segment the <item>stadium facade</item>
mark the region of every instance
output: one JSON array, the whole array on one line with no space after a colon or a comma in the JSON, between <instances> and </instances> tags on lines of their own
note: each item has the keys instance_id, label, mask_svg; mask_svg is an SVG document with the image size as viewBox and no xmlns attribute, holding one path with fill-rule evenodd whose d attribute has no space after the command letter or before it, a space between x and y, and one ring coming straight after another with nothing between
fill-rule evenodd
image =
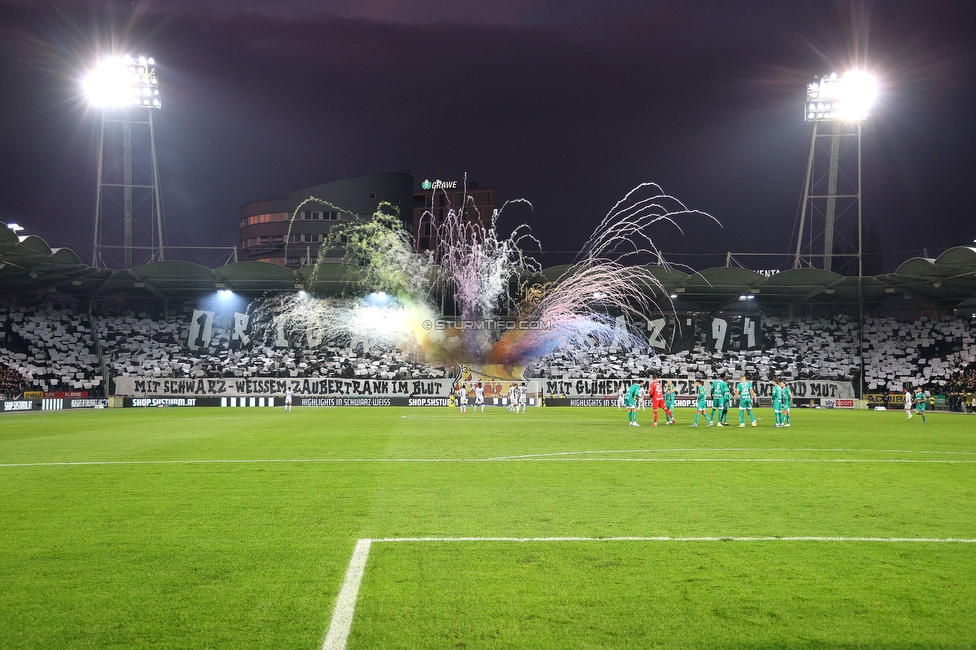
<instances>
[{"instance_id":1,"label":"stadium facade","mask_svg":"<svg viewBox=\"0 0 976 650\"><path fill-rule=\"evenodd\" d=\"M239 226L240 258L246 261L268 262L295 269L310 265L316 261L323 243L329 242L329 234L333 226L339 223L362 220L371 216L381 203L390 203L396 207L407 229L412 226L413 212L414 180L409 171L394 173L381 173L333 181L289 192L285 197L255 201L241 207ZM328 247L324 256L335 263L345 254L340 245Z\"/></svg>"},{"instance_id":2,"label":"stadium facade","mask_svg":"<svg viewBox=\"0 0 976 650\"><path fill-rule=\"evenodd\" d=\"M414 191L414 203L412 220L416 251L436 250L440 243L438 236L438 227L442 225L449 210L460 210L462 218L476 220L485 228L490 226L495 207L495 189L490 187L479 187L477 183L468 183L467 186L457 180L447 181L425 179L418 190Z\"/></svg>"}]
</instances>

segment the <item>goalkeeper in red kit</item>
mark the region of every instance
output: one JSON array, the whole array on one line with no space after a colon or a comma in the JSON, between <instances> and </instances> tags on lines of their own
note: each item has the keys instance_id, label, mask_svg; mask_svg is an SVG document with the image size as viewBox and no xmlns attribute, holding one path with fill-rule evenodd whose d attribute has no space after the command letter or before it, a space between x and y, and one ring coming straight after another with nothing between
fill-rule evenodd
<instances>
[{"instance_id":1,"label":"goalkeeper in red kit","mask_svg":"<svg viewBox=\"0 0 976 650\"><path fill-rule=\"evenodd\" d=\"M655 375L652 374L648 389L648 397L651 401L654 417L653 426L657 426L659 408L663 409L667 417L667 420L670 424L674 420L672 412L666 407L662 388Z\"/></svg>"}]
</instances>

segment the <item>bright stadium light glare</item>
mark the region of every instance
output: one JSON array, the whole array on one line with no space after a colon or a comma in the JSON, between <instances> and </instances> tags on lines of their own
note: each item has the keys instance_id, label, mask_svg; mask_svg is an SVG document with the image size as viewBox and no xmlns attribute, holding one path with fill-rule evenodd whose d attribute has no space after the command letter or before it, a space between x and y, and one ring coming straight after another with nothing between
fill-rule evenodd
<instances>
[{"instance_id":1,"label":"bright stadium light glare","mask_svg":"<svg viewBox=\"0 0 976 650\"><path fill-rule=\"evenodd\" d=\"M136 58L126 55L104 58L81 82L90 103L95 107L110 108L136 107L160 108L159 92L155 69L149 66L154 65L154 59L143 57Z\"/></svg>"},{"instance_id":2,"label":"bright stadium light glare","mask_svg":"<svg viewBox=\"0 0 976 650\"><path fill-rule=\"evenodd\" d=\"M805 121L811 122L828 121L843 121L854 122L868 119L872 107L877 97L878 91L877 80L869 73L859 70L851 70L840 76L836 73L824 76L808 85L807 100L805 107Z\"/></svg>"},{"instance_id":3,"label":"bright stadium light glare","mask_svg":"<svg viewBox=\"0 0 976 650\"><path fill-rule=\"evenodd\" d=\"M390 304L392 300L391 296L382 291L370 293L366 298L366 303L375 307L381 307Z\"/></svg>"},{"instance_id":4,"label":"bright stadium light glare","mask_svg":"<svg viewBox=\"0 0 976 650\"><path fill-rule=\"evenodd\" d=\"M13 222L8 224L7 225L8 229L16 233L24 230L24 228L17 223Z\"/></svg>"},{"instance_id":5,"label":"bright stadium light glare","mask_svg":"<svg viewBox=\"0 0 976 650\"><path fill-rule=\"evenodd\" d=\"M228 299L233 297L234 295L233 291L229 289L221 289L217 291L218 296L222 299Z\"/></svg>"}]
</instances>

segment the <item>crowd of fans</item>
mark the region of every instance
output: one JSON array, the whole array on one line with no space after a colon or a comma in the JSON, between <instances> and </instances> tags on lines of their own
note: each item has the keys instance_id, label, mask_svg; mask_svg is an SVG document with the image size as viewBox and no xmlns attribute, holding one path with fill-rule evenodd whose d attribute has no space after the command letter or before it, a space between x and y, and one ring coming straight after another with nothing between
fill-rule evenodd
<instances>
[{"instance_id":1,"label":"crowd of fans","mask_svg":"<svg viewBox=\"0 0 976 650\"><path fill-rule=\"evenodd\" d=\"M916 321L907 323L888 318L869 319L865 322L864 345L865 378L867 390L886 389L900 391L906 386L925 386L940 393L946 393L956 372L976 361L976 321L948 318L933 320L923 317Z\"/></svg>"},{"instance_id":2,"label":"crowd of fans","mask_svg":"<svg viewBox=\"0 0 976 650\"><path fill-rule=\"evenodd\" d=\"M15 392L23 391L27 387L27 383L23 376L15 370L0 364L0 393Z\"/></svg>"},{"instance_id":3,"label":"crowd of fans","mask_svg":"<svg viewBox=\"0 0 976 650\"><path fill-rule=\"evenodd\" d=\"M950 411L963 412L976 412L976 363L972 363L954 375L949 382L947 398L947 404Z\"/></svg>"},{"instance_id":4,"label":"crowd of fans","mask_svg":"<svg viewBox=\"0 0 976 650\"><path fill-rule=\"evenodd\" d=\"M327 346L313 348L294 346L276 346L263 341L242 346L231 340L233 321L229 315L215 317L210 342L195 351L188 346L190 319L184 314L163 322L127 314L98 318L98 330L107 364L113 376L147 376L156 378L249 377L325 377L395 379L445 377L446 369L432 368L411 360L401 351L391 348L374 348Z\"/></svg>"},{"instance_id":5,"label":"crowd of fans","mask_svg":"<svg viewBox=\"0 0 976 650\"><path fill-rule=\"evenodd\" d=\"M598 348L580 352L559 351L535 364L534 369L539 375L552 378L621 379L651 373L667 376L708 379L727 373L734 375L745 372L755 379L766 380L776 377L789 380L820 379L854 381L859 371L857 323L844 315L833 319L809 319L790 322L783 318L768 317L763 320L760 340L766 342L758 349L714 351L706 346L706 332L696 332L696 343L692 349L657 355L635 353L620 347Z\"/></svg>"},{"instance_id":6,"label":"crowd of fans","mask_svg":"<svg viewBox=\"0 0 976 650\"><path fill-rule=\"evenodd\" d=\"M0 362L21 376L32 389L59 391L100 389L102 382L99 359L87 315L79 315L69 310L29 309L0 312L0 327L3 345L0 349Z\"/></svg>"},{"instance_id":7,"label":"crowd of fans","mask_svg":"<svg viewBox=\"0 0 976 650\"><path fill-rule=\"evenodd\" d=\"M427 365L394 348L353 342L310 348L304 345L276 345L271 341L232 342L233 317L219 314L214 320L210 340L197 350L189 346L190 321L189 312L164 318L132 313L103 313L90 318L67 310L27 307L8 312L0 309L0 366L3 383L42 390L102 390L106 375L162 378L243 377L330 377L396 379L449 377L453 369ZM762 320L759 349L714 351L707 348L705 332L698 332L692 349L660 354L618 346L552 353L529 367L530 376L558 379L622 379L654 373L663 376L710 378L724 373L746 373L756 379L833 380L860 382L859 333L856 319L844 317L788 320L769 316ZM934 393L952 395L955 403L966 405L966 395L976 392L976 321L948 318L933 321L924 317L910 323L887 318L866 319L863 340L865 387L868 392L900 391L906 386L925 386Z\"/></svg>"}]
</instances>

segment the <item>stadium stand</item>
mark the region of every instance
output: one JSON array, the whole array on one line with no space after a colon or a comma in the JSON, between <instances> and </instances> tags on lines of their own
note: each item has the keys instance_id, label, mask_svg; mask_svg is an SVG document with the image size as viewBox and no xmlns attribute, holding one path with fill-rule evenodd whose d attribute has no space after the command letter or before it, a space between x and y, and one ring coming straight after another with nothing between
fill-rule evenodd
<instances>
[{"instance_id":1,"label":"stadium stand","mask_svg":"<svg viewBox=\"0 0 976 650\"><path fill-rule=\"evenodd\" d=\"M708 351L701 341L691 350L662 355L632 354L620 348L603 348L575 354L559 352L543 360L538 366L538 373L551 378L613 379L647 375L650 371L666 377L686 377L711 378L726 372L730 374L744 372L759 379L782 377L789 380L814 379L852 380L858 371L859 363L857 356L858 336L856 323L845 315L832 319L822 318L789 322L785 319L770 317L763 320L763 337L768 343L765 349L718 352Z\"/></svg>"},{"instance_id":2,"label":"stadium stand","mask_svg":"<svg viewBox=\"0 0 976 650\"><path fill-rule=\"evenodd\" d=\"M32 388L43 390L99 390L103 380L100 374L100 365L87 316L78 315L69 311L53 310L20 309L10 312L0 311L0 322L3 326L4 345L0 352L0 363L23 377Z\"/></svg>"},{"instance_id":3,"label":"stadium stand","mask_svg":"<svg viewBox=\"0 0 976 650\"><path fill-rule=\"evenodd\" d=\"M935 322L923 317L912 323L901 323L889 318L872 319L865 323L865 378L868 390L880 389L900 390L906 385L925 385L944 389L959 371L976 361L976 321L946 318Z\"/></svg>"},{"instance_id":4,"label":"stadium stand","mask_svg":"<svg viewBox=\"0 0 976 650\"><path fill-rule=\"evenodd\" d=\"M6 324L4 344L0 351L0 361L35 388L42 390L99 390L103 381L99 350L111 375L162 378L239 376L244 377L310 377L325 376L385 379L436 378L447 376L448 371L412 361L401 351L388 348L321 347L316 349L286 348L258 345L236 350L229 347L231 322L227 317L216 319L208 347L193 351L186 345L190 320L183 314L167 319L155 319L143 314L128 312L95 316L93 328L86 316L79 316L65 311L22 308L9 313L0 313L0 323Z\"/></svg>"},{"instance_id":5,"label":"stadium stand","mask_svg":"<svg viewBox=\"0 0 976 650\"><path fill-rule=\"evenodd\" d=\"M434 378L450 376L451 370L414 361L403 352L389 347L327 346L311 349L298 346L280 347L258 342L237 350L230 345L231 320L226 316L216 318L208 346L195 351L188 348L189 318L185 313L162 319L130 312L104 313L91 318L65 310L24 307L0 314L4 337L0 357L3 378L11 384L45 390L100 390L103 384L102 354L109 375L162 378L243 377L335 377L385 379ZM768 316L762 320L763 349L717 352L707 350L700 340L691 350L659 355L613 347L571 352L557 352L535 363L530 372L546 378L610 379L643 376L652 371L664 376L709 378L724 373L746 372L760 380L781 377L788 380L821 379L856 381L859 370L857 321L845 315L831 318L788 319ZM864 341L865 387L868 391L900 390L906 385L924 385L944 392L948 388L972 391L976 380L976 320L947 317L937 321L923 317L908 323L889 318L866 318Z\"/></svg>"},{"instance_id":6,"label":"stadium stand","mask_svg":"<svg viewBox=\"0 0 976 650\"><path fill-rule=\"evenodd\" d=\"M759 379L784 378L788 380L821 379L854 381L861 367L858 353L859 335L856 321L846 315L833 318L801 319L790 322L783 318L763 318L763 337L768 343L764 350L729 351L722 353L709 352L701 342L691 350L656 357L611 347L576 353L558 352L542 360L535 368L541 376L552 378L614 379L645 375L652 371L664 376L710 378L723 373L746 372ZM933 388L945 388L958 370L976 361L976 321L947 318L935 322L924 317L906 324L889 318L865 319L865 389L899 391L906 385L925 385Z\"/></svg>"},{"instance_id":7,"label":"stadium stand","mask_svg":"<svg viewBox=\"0 0 976 650\"><path fill-rule=\"evenodd\" d=\"M69 248L53 249L37 236L18 236L0 223L0 362L14 385L19 375L30 388L48 391L79 390L103 391L110 376L194 377L245 376L327 376L385 378L436 378L451 375L449 370L415 362L402 352L381 346L279 347L262 342L237 349L229 343L230 322L217 320L209 344L195 351L186 346L190 321L181 309L225 289L250 298L304 291L320 296L365 292L363 270L352 264L330 263L293 270L264 262L241 262L214 269L170 259L126 270L87 267ZM865 391L899 390L908 383L941 390L961 383L971 388L976 351L976 245L951 248L935 258L911 258L890 273L860 279L811 268L796 268L769 275L727 266L686 273L667 266L648 267L659 281L661 294L675 296L674 306L687 313L737 313L739 301L746 300L762 317L762 346L758 349L715 352L704 346L704 335L688 350L658 356L613 347L574 353L556 353L534 364L531 372L540 377L612 378L645 374L652 370L665 375L708 377L723 371L752 373L758 378L849 380L859 387L862 351ZM908 304L909 320L875 316L864 321L863 349L856 319L849 316L784 318L768 314L852 313L890 314L890 303ZM566 268L554 267L542 271L543 279L557 281ZM917 314L967 314L930 319ZM71 308L53 308L51 301L75 305ZM164 318L147 315L154 311L172 314ZM133 310L112 312L121 305Z\"/></svg>"},{"instance_id":8,"label":"stadium stand","mask_svg":"<svg viewBox=\"0 0 976 650\"><path fill-rule=\"evenodd\" d=\"M259 343L240 349L230 348L232 322L226 317L216 317L209 346L195 351L187 347L190 320L182 315L163 322L130 313L99 318L99 333L113 376L189 377L193 378L212 377L357 377L383 379L446 377L446 370L413 362L401 351L389 348L374 348L325 346L313 349L301 347L276 347Z\"/></svg>"}]
</instances>

